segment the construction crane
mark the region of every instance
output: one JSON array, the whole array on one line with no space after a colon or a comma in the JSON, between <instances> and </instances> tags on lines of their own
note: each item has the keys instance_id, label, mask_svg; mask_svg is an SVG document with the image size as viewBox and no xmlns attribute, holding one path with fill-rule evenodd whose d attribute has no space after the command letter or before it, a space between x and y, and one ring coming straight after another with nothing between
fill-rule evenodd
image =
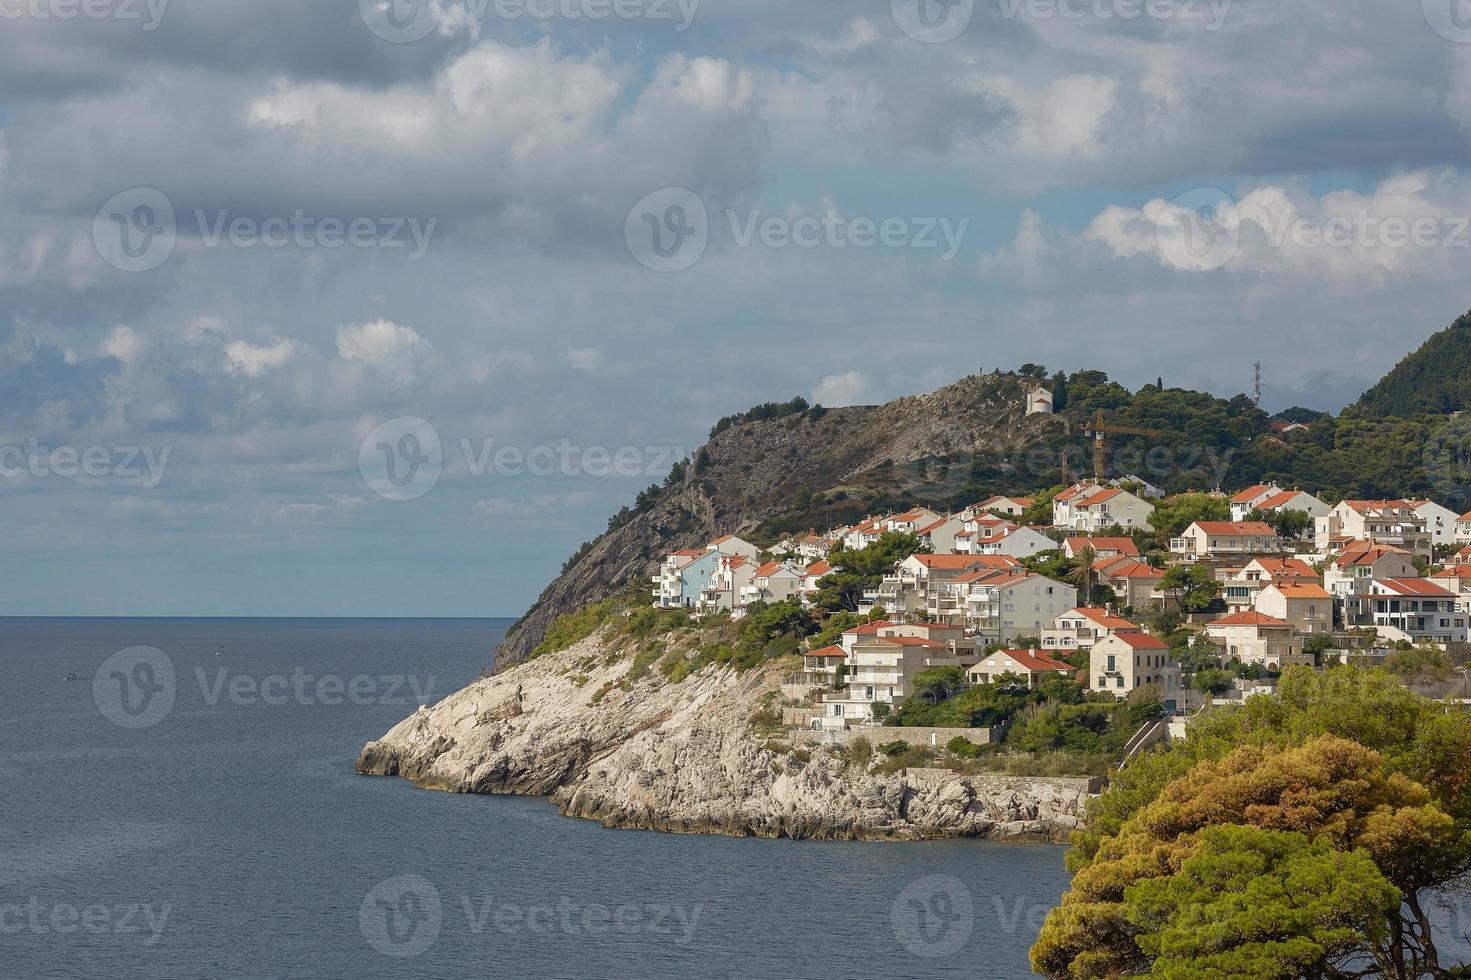
<instances>
[{"instance_id":1,"label":"construction crane","mask_svg":"<svg viewBox=\"0 0 1471 980\"><path fill-rule=\"evenodd\" d=\"M1095 479L1101 483L1106 479L1107 447L1107 434L1112 434L1160 437L1165 434L1158 430L1112 424L1105 421L1103 410L1098 410L1093 420L1084 430L1085 434L1091 435L1093 440L1093 456Z\"/></svg>"}]
</instances>

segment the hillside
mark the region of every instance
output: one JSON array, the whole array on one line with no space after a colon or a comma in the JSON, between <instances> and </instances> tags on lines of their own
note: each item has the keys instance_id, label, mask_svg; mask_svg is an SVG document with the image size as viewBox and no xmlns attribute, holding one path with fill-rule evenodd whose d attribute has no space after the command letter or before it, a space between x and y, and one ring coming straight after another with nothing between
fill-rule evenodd
<instances>
[{"instance_id":1,"label":"hillside","mask_svg":"<svg viewBox=\"0 0 1471 980\"><path fill-rule=\"evenodd\" d=\"M1024 373L968 377L931 393L903 398L883 405L825 410L800 403L763 407L718 423L707 446L610 521L608 532L582 547L511 631L495 656L496 670L525 659L556 617L627 586L644 587L664 554L731 532L768 547L787 533L851 522L865 515L920 504L953 511L997 493L1029 493L1092 475L1086 424L1097 410L1115 423L1161 431L1160 437L1115 437L1109 449L1108 476L1139 475L1169 493L1272 482L1312 489L1327 498L1431 495L1457 510L1471 504L1471 482L1466 447L1471 446L1471 420L1449 420L1443 415L1372 418L1353 412L1312 422L1308 431L1283 438L1271 435L1269 416L1243 394L1224 400L1206 393L1148 385L1133 393L1096 370L1046 377L1042 368L1026 364ZM1043 379L1057 397L1058 415L1024 416L1024 385Z\"/></svg>"},{"instance_id":2,"label":"hillside","mask_svg":"<svg viewBox=\"0 0 1471 980\"><path fill-rule=\"evenodd\" d=\"M1356 408L1365 415L1406 417L1422 413L1446 414L1471 407L1471 312L1428 339L1418 350L1404 358L1380 381L1361 396Z\"/></svg>"}]
</instances>

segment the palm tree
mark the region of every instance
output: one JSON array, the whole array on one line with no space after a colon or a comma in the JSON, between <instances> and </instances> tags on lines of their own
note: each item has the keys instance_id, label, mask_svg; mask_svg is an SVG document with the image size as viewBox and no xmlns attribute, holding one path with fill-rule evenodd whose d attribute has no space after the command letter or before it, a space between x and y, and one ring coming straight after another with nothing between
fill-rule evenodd
<instances>
[{"instance_id":1,"label":"palm tree","mask_svg":"<svg viewBox=\"0 0 1471 980\"><path fill-rule=\"evenodd\" d=\"M1077 586L1080 591L1080 605L1087 607L1089 602L1094 574L1094 567L1097 557L1096 549L1091 544L1083 546L1075 552L1074 566L1067 575L1067 581L1071 584Z\"/></svg>"}]
</instances>

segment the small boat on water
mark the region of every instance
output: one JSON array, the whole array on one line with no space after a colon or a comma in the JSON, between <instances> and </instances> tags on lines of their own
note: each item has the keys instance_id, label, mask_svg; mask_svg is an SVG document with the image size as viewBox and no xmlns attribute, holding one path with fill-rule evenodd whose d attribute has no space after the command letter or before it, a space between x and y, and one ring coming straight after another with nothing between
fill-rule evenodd
<instances>
[{"instance_id":1,"label":"small boat on water","mask_svg":"<svg viewBox=\"0 0 1471 980\"><path fill-rule=\"evenodd\" d=\"M217 657L223 657L225 654L225 650L222 643L218 648L214 655Z\"/></svg>"},{"instance_id":2,"label":"small boat on water","mask_svg":"<svg viewBox=\"0 0 1471 980\"><path fill-rule=\"evenodd\" d=\"M64 682L74 682L79 680L79 675L75 672L68 672L64 678Z\"/></svg>"}]
</instances>

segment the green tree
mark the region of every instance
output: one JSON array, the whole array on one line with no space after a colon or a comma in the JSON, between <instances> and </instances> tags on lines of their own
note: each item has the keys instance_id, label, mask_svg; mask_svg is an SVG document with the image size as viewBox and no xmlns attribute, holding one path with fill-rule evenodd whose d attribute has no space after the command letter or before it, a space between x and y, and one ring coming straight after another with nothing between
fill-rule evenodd
<instances>
[{"instance_id":1,"label":"green tree","mask_svg":"<svg viewBox=\"0 0 1471 980\"><path fill-rule=\"evenodd\" d=\"M958 666L948 665L926 669L916 673L913 678L912 685L914 696L931 705L937 705L959 693L966 685L965 671Z\"/></svg>"},{"instance_id":2,"label":"green tree","mask_svg":"<svg viewBox=\"0 0 1471 980\"><path fill-rule=\"evenodd\" d=\"M1180 610L1188 612L1204 611L1219 596L1220 584L1213 578L1210 568L1204 565L1175 565L1168 568L1160 582L1160 587L1175 603Z\"/></svg>"},{"instance_id":3,"label":"green tree","mask_svg":"<svg viewBox=\"0 0 1471 980\"><path fill-rule=\"evenodd\" d=\"M1187 493L1178 495L1159 502L1148 517L1148 522L1155 531L1159 546L1167 546L1170 538L1179 536L1190 524L1199 521L1211 521L1230 520L1229 502L1224 498L1203 493Z\"/></svg>"},{"instance_id":4,"label":"green tree","mask_svg":"<svg viewBox=\"0 0 1471 980\"><path fill-rule=\"evenodd\" d=\"M1283 674L1277 697L1251 697L1243 706L1209 712L1193 723L1190 738L1132 761L1088 807L1086 830L1075 833L1067 861L1075 876L1072 889L1050 916L1033 952L1034 967L1049 976L1100 977L1147 972L1170 950L1150 943L1170 925L1129 908L1131 887L1146 880L1176 878L1189 860L1207 851L1205 831L1220 825L1299 833L1342 854L1365 853L1401 899L1384 913L1382 930L1368 921L1355 925L1351 952L1340 951L1318 967L1286 975L1327 978L1381 976L1402 978L1448 976L1427 910L1429 894L1464 885L1471 868L1471 782L1465 778L1466 760L1471 757L1471 717L1413 695L1386 672L1337 667L1323 672L1293 667ZM1197 953L1247 956L1267 932L1243 934L1223 927ZM1323 874L1303 872L1299 900L1325 907L1334 900ZM1281 952L1323 944L1326 937L1301 922ZM1372 886L1371 875L1354 875L1352 882ZM1241 976L1204 970L1195 976Z\"/></svg>"},{"instance_id":5,"label":"green tree","mask_svg":"<svg viewBox=\"0 0 1471 980\"><path fill-rule=\"evenodd\" d=\"M916 553L928 553L931 549L922 545L916 535L897 532L887 532L863 549L848 549L840 547L832 552L828 559L834 570L818 582L818 592L813 602L823 609L856 611L865 591L877 588L885 574L890 573L898 562Z\"/></svg>"}]
</instances>

